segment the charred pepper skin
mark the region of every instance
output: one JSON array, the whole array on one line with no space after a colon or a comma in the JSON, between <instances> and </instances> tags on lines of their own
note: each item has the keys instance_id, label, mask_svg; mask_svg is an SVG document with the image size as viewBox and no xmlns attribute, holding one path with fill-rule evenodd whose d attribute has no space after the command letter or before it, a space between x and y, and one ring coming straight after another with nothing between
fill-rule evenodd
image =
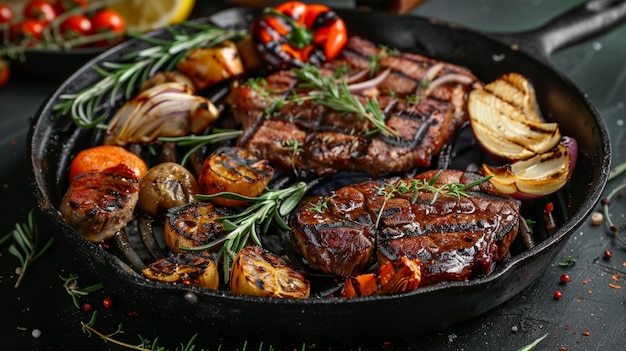
<instances>
[{"instance_id":1,"label":"charred pepper skin","mask_svg":"<svg viewBox=\"0 0 626 351\"><path fill-rule=\"evenodd\" d=\"M328 6L317 4L307 4L297 1L289 1L272 8L266 8L261 15L252 24L251 32L258 50L269 64L275 67L283 69L293 67L300 67L306 64L320 65L324 62L336 58L347 42L347 30L344 21L333 11Z\"/></svg>"}]
</instances>

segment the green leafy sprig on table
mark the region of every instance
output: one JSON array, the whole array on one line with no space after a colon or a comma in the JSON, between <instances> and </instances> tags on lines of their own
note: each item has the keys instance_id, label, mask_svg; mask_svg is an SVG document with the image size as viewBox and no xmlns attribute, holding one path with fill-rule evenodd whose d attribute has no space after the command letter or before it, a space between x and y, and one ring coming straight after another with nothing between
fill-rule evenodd
<instances>
[{"instance_id":1,"label":"green leafy sprig on table","mask_svg":"<svg viewBox=\"0 0 626 351\"><path fill-rule=\"evenodd\" d=\"M70 277L65 277L59 276L62 281L63 279L63 286L67 293L71 296L73 303L75 307L80 308L79 297L87 295L103 288L103 284L99 283L88 286L84 288L80 288L78 284L78 276L70 274Z\"/></svg>"},{"instance_id":2,"label":"green leafy sprig on table","mask_svg":"<svg viewBox=\"0 0 626 351\"><path fill-rule=\"evenodd\" d=\"M620 229L624 226L617 226L613 223L610 212L610 206L612 199L615 195L620 194L626 187L626 179L620 184L618 185L610 191L606 197L601 201L603 209L604 215L606 217L607 223L609 230L614 236L621 244L626 245L626 241L620 234ZM626 161L613 168L610 173L608 180L610 181L616 178L620 175L626 172Z\"/></svg>"},{"instance_id":3,"label":"green leafy sprig on table","mask_svg":"<svg viewBox=\"0 0 626 351\"><path fill-rule=\"evenodd\" d=\"M129 33L129 37L149 43L150 47L128 53L122 56L121 62L104 62L99 66L93 66L94 71L102 78L95 83L75 93L61 95L58 102L53 108L55 113L63 115L69 113L75 124L82 128L106 127L101 124L107 117L103 115L98 115L98 110L107 95L110 103L114 105L119 92L123 93L124 98L129 99L136 86L144 82L157 71L174 69L180 61L192 51L201 47L211 47L228 40L236 40L246 35L247 32L243 30L225 29L206 23L185 22L181 25L181 29L168 28L171 39L156 38L140 34ZM194 30L190 33L182 28Z\"/></svg>"},{"instance_id":4,"label":"green leafy sprig on table","mask_svg":"<svg viewBox=\"0 0 626 351\"><path fill-rule=\"evenodd\" d=\"M55 238L50 238L44 245L40 247L39 239L39 233L38 228L35 222L34 214L34 210L31 210L28 215L28 219L26 223L16 223L14 230L0 239L0 245L13 238L14 243L10 245L8 251L18 259L20 263L20 269L19 276L15 284L15 288L19 287L31 264L39 258L49 249Z\"/></svg>"}]
</instances>

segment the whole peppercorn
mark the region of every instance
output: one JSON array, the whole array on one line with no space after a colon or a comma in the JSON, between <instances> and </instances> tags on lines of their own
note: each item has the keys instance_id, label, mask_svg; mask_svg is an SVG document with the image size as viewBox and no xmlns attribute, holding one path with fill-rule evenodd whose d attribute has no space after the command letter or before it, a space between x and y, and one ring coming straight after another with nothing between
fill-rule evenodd
<instances>
[{"instance_id":1,"label":"whole peppercorn","mask_svg":"<svg viewBox=\"0 0 626 351\"><path fill-rule=\"evenodd\" d=\"M608 250L605 250L604 253L604 258L608 260L609 259L613 256L613 255L612 251Z\"/></svg>"},{"instance_id":2,"label":"whole peppercorn","mask_svg":"<svg viewBox=\"0 0 626 351\"><path fill-rule=\"evenodd\" d=\"M563 295L562 296L562 292L558 291L555 291L554 295L554 299L556 300L560 300L561 299Z\"/></svg>"}]
</instances>

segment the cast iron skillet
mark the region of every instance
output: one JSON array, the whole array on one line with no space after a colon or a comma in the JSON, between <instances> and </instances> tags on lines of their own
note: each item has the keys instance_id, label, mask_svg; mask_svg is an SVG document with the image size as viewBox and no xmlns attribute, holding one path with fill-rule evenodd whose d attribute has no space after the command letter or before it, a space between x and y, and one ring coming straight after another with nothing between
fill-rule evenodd
<instances>
[{"instance_id":1,"label":"cast iron skillet","mask_svg":"<svg viewBox=\"0 0 626 351\"><path fill-rule=\"evenodd\" d=\"M512 298L536 279L553 260L566 241L592 211L604 190L610 167L611 151L606 127L596 109L582 91L548 64L548 57L555 50L609 29L626 18L626 1L592 1L535 31L510 35L487 35L431 19L349 11L338 11L348 24L350 33L360 35L378 43L469 67L482 81L490 81L507 72L519 72L534 81L540 105L546 118L558 122L563 133L577 139L580 152L578 165L569 185L546 200L557 204L555 214L559 223L558 229L540 240L534 248L518 253L502 264L489 276L465 282L452 282L426 287L401 295L348 299L333 298L300 300L271 299L212 292L197 288L157 283L146 279L117 256L77 235L58 215L57 209L67 186L67 169L71 157L91 140L93 131L77 130L68 117L54 119L52 109L61 94L77 91L97 79L90 67L106 60L115 61L124 53L138 48L145 44L131 40L109 50L80 69L58 88L41 107L33 122L28 147L34 192L40 206L62 238L74 248L82 263L96 274L113 293L132 302L140 312L177 323L184 327L244 337L248 340L257 337L264 341L289 340L308 342L364 341L369 338L389 340L433 332L469 319L485 312ZM247 27L257 11L242 9L228 9L207 19L221 26ZM198 300L184 298L190 290ZM163 30L152 35L168 35Z\"/></svg>"}]
</instances>

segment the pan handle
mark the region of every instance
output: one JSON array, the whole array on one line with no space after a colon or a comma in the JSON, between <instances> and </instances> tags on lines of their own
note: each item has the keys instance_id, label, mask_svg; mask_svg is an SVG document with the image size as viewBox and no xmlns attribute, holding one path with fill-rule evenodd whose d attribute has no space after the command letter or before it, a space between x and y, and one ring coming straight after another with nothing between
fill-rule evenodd
<instances>
[{"instance_id":1,"label":"pan handle","mask_svg":"<svg viewBox=\"0 0 626 351\"><path fill-rule=\"evenodd\" d=\"M542 57L546 60L556 51L579 43L602 34L621 24L626 22L626 0L591 0L568 11L538 28L523 32L503 34L492 34L495 38L532 55Z\"/></svg>"}]
</instances>

